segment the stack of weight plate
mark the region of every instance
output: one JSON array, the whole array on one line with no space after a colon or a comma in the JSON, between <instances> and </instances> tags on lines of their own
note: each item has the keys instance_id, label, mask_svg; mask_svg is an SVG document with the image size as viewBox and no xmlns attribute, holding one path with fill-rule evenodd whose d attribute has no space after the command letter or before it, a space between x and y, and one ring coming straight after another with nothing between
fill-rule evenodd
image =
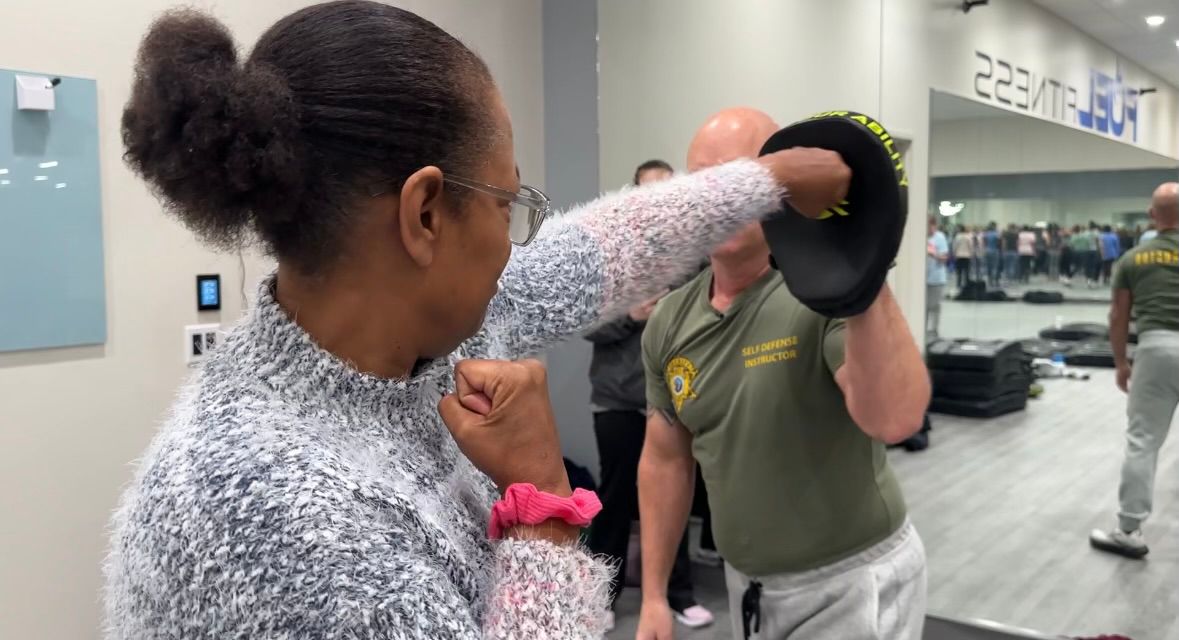
<instances>
[{"instance_id":1,"label":"stack of weight plate","mask_svg":"<svg viewBox=\"0 0 1179 640\"><path fill-rule=\"evenodd\" d=\"M936 340L927 346L927 360L933 384L932 412L971 417L992 417L1025 409L1032 380L1030 362L1019 341L958 339L954 340Z\"/></svg>"}]
</instances>

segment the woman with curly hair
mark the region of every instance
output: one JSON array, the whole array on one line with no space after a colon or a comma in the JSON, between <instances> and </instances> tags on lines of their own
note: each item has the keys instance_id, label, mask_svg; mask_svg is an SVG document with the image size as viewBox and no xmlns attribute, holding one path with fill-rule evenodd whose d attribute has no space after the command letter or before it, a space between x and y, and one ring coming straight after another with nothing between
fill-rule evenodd
<instances>
[{"instance_id":1,"label":"woman with curly hair","mask_svg":"<svg viewBox=\"0 0 1179 640\"><path fill-rule=\"evenodd\" d=\"M226 27L198 12L169 13L153 25L142 43L122 129L128 161L180 220L215 247L256 241L278 260L277 270L261 284L256 306L186 387L145 455L116 512L105 576L108 637L129 639L200 638L600 638L610 569L576 545L577 529L593 514L594 498L570 493L540 365L514 361L613 317L683 275L729 233L776 209L785 194L799 210L815 214L842 197L849 172L833 152L794 150L725 166L592 202L536 235L549 209L543 193L519 183L506 107L483 61L453 37L413 13L375 2L349 0L311 6L284 18L265 32L243 64Z\"/></svg>"}]
</instances>

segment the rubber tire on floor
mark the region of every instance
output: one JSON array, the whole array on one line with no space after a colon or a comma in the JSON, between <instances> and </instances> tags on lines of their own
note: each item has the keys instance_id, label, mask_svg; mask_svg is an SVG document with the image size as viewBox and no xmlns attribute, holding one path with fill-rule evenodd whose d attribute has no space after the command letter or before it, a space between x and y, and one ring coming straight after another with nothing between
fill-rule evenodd
<instances>
[{"instance_id":1,"label":"rubber tire on floor","mask_svg":"<svg viewBox=\"0 0 1179 640\"><path fill-rule=\"evenodd\" d=\"M1081 341L1095 339L1109 340L1109 330L1107 325L1096 323L1067 323L1058 328L1050 327L1041 330L1039 335L1041 339L1067 341Z\"/></svg>"},{"instance_id":2,"label":"rubber tire on floor","mask_svg":"<svg viewBox=\"0 0 1179 640\"><path fill-rule=\"evenodd\" d=\"M1066 355L1070 352L1077 346L1077 342L1070 342L1055 340L1048 340L1037 338L1030 338L1019 341L1025 354L1032 358L1051 358L1057 353Z\"/></svg>"}]
</instances>

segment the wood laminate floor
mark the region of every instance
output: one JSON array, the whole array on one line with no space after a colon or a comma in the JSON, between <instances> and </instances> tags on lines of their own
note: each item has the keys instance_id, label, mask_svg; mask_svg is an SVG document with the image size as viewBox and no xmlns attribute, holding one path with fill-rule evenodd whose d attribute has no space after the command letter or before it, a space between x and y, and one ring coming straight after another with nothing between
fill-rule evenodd
<instances>
[{"instance_id":1,"label":"wood laminate floor","mask_svg":"<svg viewBox=\"0 0 1179 640\"><path fill-rule=\"evenodd\" d=\"M914 520L926 543L930 570L929 610L953 617L983 618L1050 633L1075 635L1122 634L1140 640L1179 640L1179 447L1173 439L1164 446L1159 463L1155 495L1155 514L1144 528L1152 551L1146 561L1130 561L1089 549L1087 538L1089 529L1113 527L1125 425L1125 396L1115 388L1111 370L1094 370L1091 381L1045 380L1046 393L1024 412L984 421L934 415L933 448L918 454L893 453L892 460L904 486Z\"/></svg>"}]
</instances>

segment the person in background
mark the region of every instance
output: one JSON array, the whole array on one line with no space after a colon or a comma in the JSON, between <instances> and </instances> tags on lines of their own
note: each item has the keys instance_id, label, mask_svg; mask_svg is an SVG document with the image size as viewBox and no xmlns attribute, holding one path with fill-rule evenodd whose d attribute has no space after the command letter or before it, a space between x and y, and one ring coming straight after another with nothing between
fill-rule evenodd
<instances>
[{"instance_id":1,"label":"person in background","mask_svg":"<svg viewBox=\"0 0 1179 640\"><path fill-rule=\"evenodd\" d=\"M1013 223L1008 225L1002 236L1002 247L1004 267L1007 282L1014 283L1018 281L1018 272L1019 268L1018 259L1018 241L1019 231L1017 226Z\"/></svg>"},{"instance_id":2,"label":"person in background","mask_svg":"<svg viewBox=\"0 0 1179 640\"><path fill-rule=\"evenodd\" d=\"M937 219L931 215L928 220L927 257L926 335L930 338L935 338L939 336L941 307L948 278L947 269L947 263L949 259L949 248L948 241L944 233L937 227Z\"/></svg>"},{"instance_id":3,"label":"person in background","mask_svg":"<svg viewBox=\"0 0 1179 640\"><path fill-rule=\"evenodd\" d=\"M610 611L606 612L607 628L614 628L614 607L625 581L632 522L638 517L637 473L646 430L646 407L644 374L641 351L641 338L645 324L660 297L654 297L631 308L626 316L606 324L587 334L585 338L594 344L590 370L591 398L595 434L600 462L600 480L599 494L603 507L589 531L588 546L593 553L609 558L618 570L611 583ZM712 613L698 604L694 596L688 552L688 537L686 531L677 552L667 589L669 603L679 621L689 627L703 627L714 621ZM667 180L673 176L673 168L663 160L649 160L635 170L634 185L639 186Z\"/></svg>"},{"instance_id":4,"label":"person in background","mask_svg":"<svg viewBox=\"0 0 1179 640\"><path fill-rule=\"evenodd\" d=\"M1101 229L1099 249L1101 258L1101 274L1102 284L1109 285L1111 280L1113 264L1121 255L1121 247L1119 238L1110 225L1106 225Z\"/></svg>"},{"instance_id":5,"label":"person in background","mask_svg":"<svg viewBox=\"0 0 1179 640\"><path fill-rule=\"evenodd\" d=\"M1025 284L1029 282L1032 274L1033 263L1036 255L1036 233L1032 230L1030 226L1024 225L1018 235L1017 242L1017 249L1019 258L1018 281Z\"/></svg>"},{"instance_id":6,"label":"person in background","mask_svg":"<svg viewBox=\"0 0 1179 640\"><path fill-rule=\"evenodd\" d=\"M1065 284L1071 286L1074 278L1078 277L1087 279L1089 266L1089 252L1090 242L1085 227L1078 225L1074 225L1069 243L1071 249L1072 261L1068 275L1069 280Z\"/></svg>"},{"instance_id":7,"label":"person in background","mask_svg":"<svg viewBox=\"0 0 1179 640\"><path fill-rule=\"evenodd\" d=\"M1088 243L1087 268L1086 278L1089 288L1095 288L1099 282L1101 267L1101 231L1099 225L1095 222L1090 221L1086 237Z\"/></svg>"},{"instance_id":8,"label":"person in background","mask_svg":"<svg viewBox=\"0 0 1179 640\"><path fill-rule=\"evenodd\" d=\"M1072 237L1072 233L1070 229L1066 227L1061 227L1059 234L1059 249L1060 253L1059 274L1059 281L1063 284L1067 286L1071 279L1074 260L1073 251L1071 244Z\"/></svg>"},{"instance_id":9,"label":"person in background","mask_svg":"<svg viewBox=\"0 0 1179 640\"><path fill-rule=\"evenodd\" d=\"M1135 246L1139 234L1134 233L1134 231L1126 226L1118 226L1115 231L1118 237L1121 253L1123 254Z\"/></svg>"},{"instance_id":10,"label":"person in background","mask_svg":"<svg viewBox=\"0 0 1179 640\"><path fill-rule=\"evenodd\" d=\"M1137 244L1141 245L1157 237L1158 233L1154 222L1152 221L1146 230L1141 233L1138 239Z\"/></svg>"},{"instance_id":11,"label":"person in background","mask_svg":"<svg viewBox=\"0 0 1179 640\"><path fill-rule=\"evenodd\" d=\"M1092 274L1093 264L1100 260L1095 256L1096 248L1094 241L1094 233L1091 226L1078 225L1073 236L1074 256L1076 263L1075 269L1076 273L1083 277L1086 285L1092 289L1094 285Z\"/></svg>"},{"instance_id":12,"label":"person in background","mask_svg":"<svg viewBox=\"0 0 1179 640\"><path fill-rule=\"evenodd\" d=\"M1051 223L1045 231L1045 235L1048 254L1048 265L1046 273L1049 281L1057 281L1060 276L1060 267L1063 244L1061 229L1056 223Z\"/></svg>"},{"instance_id":13,"label":"person in background","mask_svg":"<svg viewBox=\"0 0 1179 640\"><path fill-rule=\"evenodd\" d=\"M661 301L642 336L650 419L639 474L643 551L643 602L636 640L672 640L672 617L663 592L689 509L697 461L707 482L718 549L724 558L734 639L749 638L756 627L758 640L795 638L882 639L920 638L925 606L925 555L920 538L907 517L901 489L888 464L884 442L901 442L921 428L930 397L930 375L887 283L864 314L844 320L821 317L798 302L769 263L770 253L760 224L752 224L712 253L711 267ZM732 109L717 114L702 127L689 145L689 169L696 172L726 160L756 156L764 141L779 128L768 115L749 109Z\"/></svg>"},{"instance_id":14,"label":"person in background","mask_svg":"<svg viewBox=\"0 0 1179 640\"><path fill-rule=\"evenodd\" d=\"M980 226L972 233L972 237L974 249L974 259L972 262L973 279L977 281L985 281L987 277L986 273L985 250L985 243L983 235L984 228Z\"/></svg>"},{"instance_id":15,"label":"person in background","mask_svg":"<svg viewBox=\"0 0 1179 640\"><path fill-rule=\"evenodd\" d=\"M1048 269L1048 230L1045 228L1040 228L1032 227L1035 234L1035 257L1034 261L1033 274L1038 275L1043 275L1047 273Z\"/></svg>"},{"instance_id":16,"label":"person in background","mask_svg":"<svg viewBox=\"0 0 1179 640\"><path fill-rule=\"evenodd\" d=\"M956 275L958 289L963 290L972 278L972 264L975 254L975 245L974 235L969 226L959 225L953 240L954 267Z\"/></svg>"},{"instance_id":17,"label":"person in background","mask_svg":"<svg viewBox=\"0 0 1179 640\"><path fill-rule=\"evenodd\" d=\"M1001 237L995 222L990 222L982 236L983 253L985 264L985 274L989 287L996 289L1000 288L1002 258L1001 257Z\"/></svg>"},{"instance_id":18,"label":"person in background","mask_svg":"<svg viewBox=\"0 0 1179 640\"><path fill-rule=\"evenodd\" d=\"M1153 194L1150 214L1158 234L1125 254L1117 264L1113 284L1113 298L1110 314L1110 339L1116 366L1116 383L1121 390L1128 393L1126 447L1119 489L1118 525L1110 531L1094 530L1090 535L1090 543L1095 548L1132 558L1142 558L1150 552L1141 528L1152 512L1154 484L1159 452L1167 437L1179 402L1179 244L1179 183L1171 182L1159 186ZM1130 318L1135 317L1138 331L1138 342L1133 363L1126 357Z\"/></svg>"}]
</instances>

